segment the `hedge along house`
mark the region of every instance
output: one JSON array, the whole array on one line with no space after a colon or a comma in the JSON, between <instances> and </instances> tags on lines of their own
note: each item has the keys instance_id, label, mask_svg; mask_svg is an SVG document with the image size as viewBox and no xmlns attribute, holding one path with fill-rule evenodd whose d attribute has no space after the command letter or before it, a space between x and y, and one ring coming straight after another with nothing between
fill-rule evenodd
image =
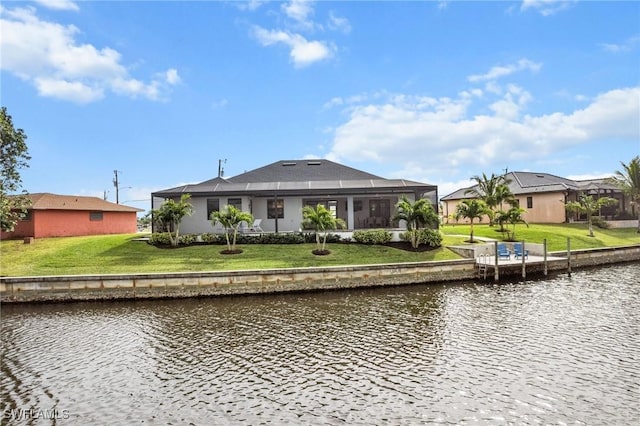
<instances>
[{"instance_id":1,"label":"hedge along house","mask_svg":"<svg viewBox=\"0 0 640 426\"><path fill-rule=\"evenodd\" d=\"M288 232L301 230L303 207L323 204L338 218L344 220L349 230L369 228L398 228L403 224L393 223L396 202L404 195L413 201L419 198L429 198L437 212L437 186L401 179L387 179L327 160L304 160L279 161L230 178L217 177L197 184L181 186L152 193L152 209L158 209L166 199L179 200L183 194L191 194L190 201L194 208L193 215L183 218L180 229L182 233L194 233L221 232L223 228L213 229L209 218L213 211L221 210L227 205L232 205L241 210L250 212L257 219L261 219L261 228L266 232Z\"/></svg>"},{"instance_id":2,"label":"hedge along house","mask_svg":"<svg viewBox=\"0 0 640 426\"><path fill-rule=\"evenodd\" d=\"M26 195L31 201L31 205L25 217L19 221L12 232L2 232L1 239L8 239L30 237L40 238L91 235L137 233L137 213L144 210L136 208L109 202L96 197L61 195L46 193L35 193Z\"/></svg>"},{"instance_id":3,"label":"hedge along house","mask_svg":"<svg viewBox=\"0 0 640 426\"><path fill-rule=\"evenodd\" d=\"M577 201L580 194L592 195L595 199L605 196L619 200L617 205L603 207L599 214L605 219L625 219L632 218L632 208L630 201L620 189L602 179L576 181L545 173L523 172L511 172L504 175L506 179L511 181L509 188L516 198L518 206L523 208L527 211L523 216L529 223L564 223L586 219L582 214L566 212L565 203L572 201ZM442 198L443 214L449 221L453 220L457 206L463 199L474 199L473 194L466 194L469 190L478 186L473 186L460 189ZM506 210L510 207L506 202L502 209ZM481 221L488 222L486 217Z\"/></svg>"}]
</instances>

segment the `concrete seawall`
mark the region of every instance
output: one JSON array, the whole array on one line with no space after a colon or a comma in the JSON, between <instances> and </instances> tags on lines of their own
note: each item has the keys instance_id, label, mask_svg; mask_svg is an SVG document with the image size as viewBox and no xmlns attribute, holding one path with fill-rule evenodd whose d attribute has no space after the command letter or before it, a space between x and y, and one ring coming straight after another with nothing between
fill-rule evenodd
<instances>
[{"instance_id":1,"label":"concrete seawall","mask_svg":"<svg viewBox=\"0 0 640 426\"><path fill-rule=\"evenodd\" d=\"M89 275L67 276L0 277L0 302L5 303L100 300L173 298L290 292L401 285L422 283L475 280L479 273L474 258L446 261L315 268L303 268L155 274ZM640 261L640 244L639 246L571 251L572 268L635 261ZM566 270L568 265L564 262L554 262L548 270ZM540 268L533 268L529 274L540 274ZM566 256L567 252L554 252L553 256Z\"/></svg>"}]
</instances>

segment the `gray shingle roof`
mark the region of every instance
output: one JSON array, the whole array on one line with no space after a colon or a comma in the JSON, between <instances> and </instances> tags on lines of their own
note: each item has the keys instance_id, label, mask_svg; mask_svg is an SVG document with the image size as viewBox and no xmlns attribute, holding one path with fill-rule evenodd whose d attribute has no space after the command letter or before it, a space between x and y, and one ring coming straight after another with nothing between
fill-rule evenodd
<instances>
[{"instance_id":1,"label":"gray shingle roof","mask_svg":"<svg viewBox=\"0 0 640 426\"><path fill-rule=\"evenodd\" d=\"M436 186L418 182L401 179L387 179L362 171L327 160L289 160L279 161L257 169L226 179L218 177L196 184L177 187L155 192L152 196L161 197L175 196L182 193L227 195L243 193L253 195L258 195L268 193L275 193L296 195L330 193L344 193L348 192L373 193L378 191L393 192L406 192L420 190L424 192L437 190Z\"/></svg>"},{"instance_id":2,"label":"gray shingle roof","mask_svg":"<svg viewBox=\"0 0 640 426\"><path fill-rule=\"evenodd\" d=\"M327 160L322 159L320 160L285 160L276 162L244 173L231 178L228 180L235 183L278 182L321 181L340 180L375 179L382 179L375 175Z\"/></svg>"},{"instance_id":3,"label":"gray shingle roof","mask_svg":"<svg viewBox=\"0 0 640 426\"><path fill-rule=\"evenodd\" d=\"M614 185L606 183L604 179L596 179L580 181L576 181L546 173L524 172L510 172L504 176L511 181L509 188L514 195L537 193L565 191L585 191L591 189L617 189ZM442 200L453 200L474 198L473 194L466 194L467 191L477 186L471 186L471 187L459 189L443 197Z\"/></svg>"}]
</instances>

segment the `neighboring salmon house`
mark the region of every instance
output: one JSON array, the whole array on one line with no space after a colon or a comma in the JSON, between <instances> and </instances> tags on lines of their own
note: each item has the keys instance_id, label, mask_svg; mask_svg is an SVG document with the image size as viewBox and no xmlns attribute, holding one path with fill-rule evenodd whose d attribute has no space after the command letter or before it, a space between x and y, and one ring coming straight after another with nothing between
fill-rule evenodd
<instances>
[{"instance_id":1,"label":"neighboring salmon house","mask_svg":"<svg viewBox=\"0 0 640 426\"><path fill-rule=\"evenodd\" d=\"M137 213L144 210L136 208L109 202L96 197L92 197L69 195L60 195L48 193L35 193L27 195L32 204L24 218L17 223L13 232L1 232L1 239L13 239L27 237L33 237L37 238L113 234L135 233L137 229Z\"/></svg>"},{"instance_id":2,"label":"neighboring salmon house","mask_svg":"<svg viewBox=\"0 0 640 426\"><path fill-rule=\"evenodd\" d=\"M508 173L503 176L510 182L508 186L515 198L518 206L526 210L524 217L529 223L565 223L587 219L579 213L568 213L565 207L566 202L576 201L581 194L589 195L597 199L605 196L619 200L616 205L604 207L599 212L600 216L607 220L622 219L633 219L635 215L635 206L631 204L630 199L619 188L603 179L579 180L573 180L546 173L534 172L521 172L517 171ZM477 188L477 185L467 188L462 188L442 198L443 216L453 221L457 206L462 200L475 198L469 190ZM508 209L509 205L504 205L503 209ZM467 218L460 221L467 222ZM489 219L485 216L485 222Z\"/></svg>"},{"instance_id":3,"label":"neighboring salmon house","mask_svg":"<svg viewBox=\"0 0 640 426\"><path fill-rule=\"evenodd\" d=\"M401 196L405 195L412 201L421 198L429 199L437 212L437 186L403 179L387 179L324 159L279 161L229 178L217 177L200 183L172 188L152 193L152 209L158 209L166 199L179 200L182 194L190 194L194 211L192 216L185 217L181 223L181 232L195 234L222 231L211 226L210 213L223 209L227 205L232 205L243 211L249 212L259 221L261 230L265 232L288 232L300 230L303 206L315 206L320 203L324 205L337 217L344 220L349 230L369 228L396 228L401 225L393 221L395 207Z\"/></svg>"}]
</instances>

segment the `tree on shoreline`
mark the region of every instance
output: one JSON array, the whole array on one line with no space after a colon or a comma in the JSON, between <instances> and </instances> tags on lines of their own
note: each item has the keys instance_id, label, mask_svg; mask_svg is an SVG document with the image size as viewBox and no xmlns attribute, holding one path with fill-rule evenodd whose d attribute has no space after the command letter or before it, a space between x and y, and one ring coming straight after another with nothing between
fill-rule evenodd
<instances>
[{"instance_id":1,"label":"tree on shoreline","mask_svg":"<svg viewBox=\"0 0 640 426\"><path fill-rule=\"evenodd\" d=\"M413 203L405 196L402 197L396 206L396 213L393 219L406 221L407 230L411 237L411 244L414 249L418 248L420 242L418 236L419 229L426 227L437 228L439 222L439 218L429 200L422 198L417 200Z\"/></svg>"},{"instance_id":2,"label":"tree on shoreline","mask_svg":"<svg viewBox=\"0 0 640 426\"><path fill-rule=\"evenodd\" d=\"M193 214L193 206L188 202L190 198L190 194L183 194L178 202L172 199L168 199L159 209L153 211L154 219L161 223L163 225L168 228L170 240L173 247L177 247L179 243L179 229L180 223L185 216Z\"/></svg>"},{"instance_id":3,"label":"tree on shoreline","mask_svg":"<svg viewBox=\"0 0 640 426\"><path fill-rule=\"evenodd\" d=\"M515 235L516 225L520 223L524 224L528 227L529 226L523 216L526 211L525 209L518 207L513 207L506 212L502 211L499 211L496 220L501 226L501 231L505 234L506 232L506 241L515 241ZM504 228L504 224L508 224L512 225L512 230L510 231L506 228Z\"/></svg>"},{"instance_id":4,"label":"tree on shoreline","mask_svg":"<svg viewBox=\"0 0 640 426\"><path fill-rule=\"evenodd\" d=\"M471 244L475 242L474 238L473 223L475 218L480 219L490 210L486 204L483 200L471 199L473 200L464 200L456 206L455 219L457 220L460 218L466 218L470 220L470 239L468 240Z\"/></svg>"},{"instance_id":5,"label":"tree on shoreline","mask_svg":"<svg viewBox=\"0 0 640 426\"><path fill-rule=\"evenodd\" d=\"M628 165L621 161L623 171L616 170L614 176L607 180L609 182L619 187L624 193L630 197L632 205L634 203L638 221L638 225L637 232L640 233L640 156L636 156L630 161Z\"/></svg>"},{"instance_id":6,"label":"tree on shoreline","mask_svg":"<svg viewBox=\"0 0 640 426\"><path fill-rule=\"evenodd\" d=\"M587 217L589 233L589 237L594 237L592 221L592 216L594 212L598 211L601 207L616 204L618 200L608 197L603 197L596 199L589 195L581 194L578 201L565 203L565 208L569 211L583 213L585 213Z\"/></svg>"},{"instance_id":7,"label":"tree on shoreline","mask_svg":"<svg viewBox=\"0 0 640 426\"><path fill-rule=\"evenodd\" d=\"M213 226L219 223L225 228L225 234L227 246L227 253L230 254L239 253L236 250L236 243L238 230L242 222L251 223L253 222L253 217L250 213L241 211L237 208L231 205L227 205L222 211L213 211L210 218ZM230 241L229 234L232 229L233 233L232 241Z\"/></svg>"},{"instance_id":8,"label":"tree on shoreline","mask_svg":"<svg viewBox=\"0 0 640 426\"><path fill-rule=\"evenodd\" d=\"M489 178L484 172L482 176L476 175L470 178L476 182L476 186L465 191L465 195L470 194L485 202L487 209L487 214L489 218L489 226L493 225L496 212L496 207L502 209L502 204L505 202L513 204L514 197L508 186L512 181L504 176L496 176L493 172Z\"/></svg>"},{"instance_id":9,"label":"tree on shoreline","mask_svg":"<svg viewBox=\"0 0 640 426\"><path fill-rule=\"evenodd\" d=\"M22 185L19 169L29 167L28 162L31 158L28 154L28 149L25 141L28 137L23 130L14 128L11 115L7 114L7 109L3 106L0 110L0 137L1 141L0 148L0 228L4 231L12 231L15 227L16 223L25 216L31 203L24 190L21 195L9 195L18 191Z\"/></svg>"},{"instance_id":10,"label":"tree on shoreline","mask_svg":"<svg viewBox=\"0 0 640 426\"><path fill-rule=\"evenodd\" d=\"M326 242L328 231L340 227L345 227L346 225L343 220L335 217L333 215L323 204L316 204L318 205L314 208L310 206L305 206L302 211L303 217L303 228L315 229L316 239L316 250L314 250L314 254L328 254L328 250L326 250Z\"/></svg>"}]
</instances>

